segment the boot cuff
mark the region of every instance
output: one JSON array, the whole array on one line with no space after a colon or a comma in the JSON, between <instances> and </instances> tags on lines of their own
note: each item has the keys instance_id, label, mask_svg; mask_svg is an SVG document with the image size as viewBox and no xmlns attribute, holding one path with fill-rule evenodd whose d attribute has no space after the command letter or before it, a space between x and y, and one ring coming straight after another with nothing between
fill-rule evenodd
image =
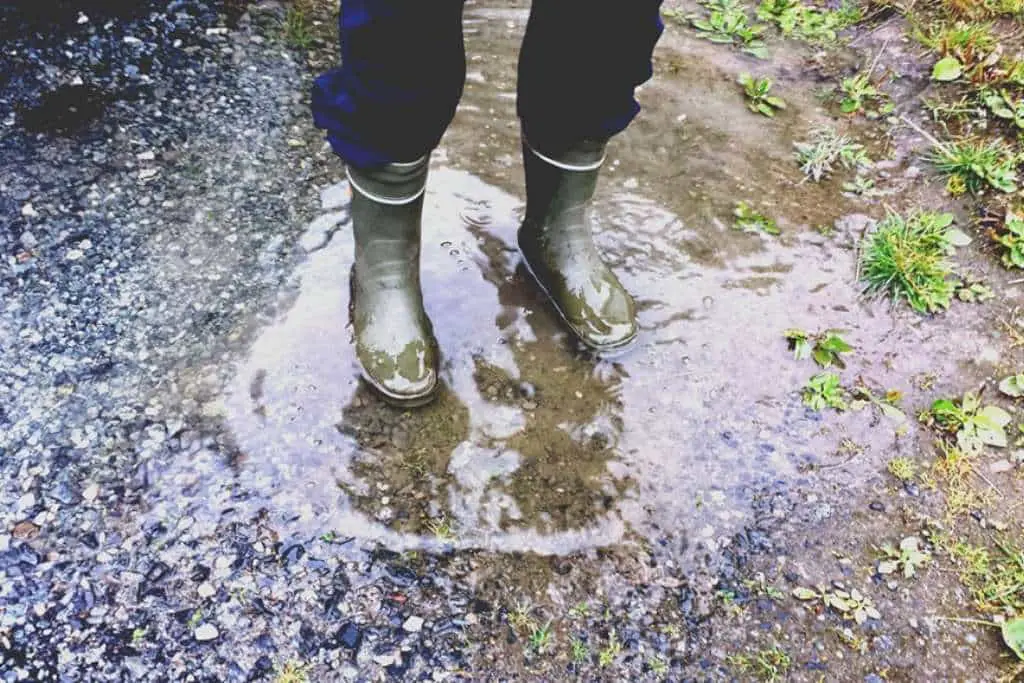
<instances>
[{"instance_id":1,"label":"boot cuff","mask_svg":"<svg viewBox=\"0 0 1024 683\"><path fill-rule=\"evenodd\" d=\"M429 154L420 159L407 163L394 163L379 167L359 169L350 165L346 166L346 174L353 188L371 200L384 204L399 205L410 203L416 200L424 193L429 165Z\"/></svg>"},{"instance_id":2,"label":"boot cuff","mask_svg":"<svg viewBox=\"0 0 1024 683\"><path fill-rule=\"evenodd\" d=\"M524 137L524 147L531 153L540 159L563 170L572 171L592 171L600 168L605 159L606 140L584 140L575 144L558 154L549 154L535 148Z\"/></svg>"}]
</instances>

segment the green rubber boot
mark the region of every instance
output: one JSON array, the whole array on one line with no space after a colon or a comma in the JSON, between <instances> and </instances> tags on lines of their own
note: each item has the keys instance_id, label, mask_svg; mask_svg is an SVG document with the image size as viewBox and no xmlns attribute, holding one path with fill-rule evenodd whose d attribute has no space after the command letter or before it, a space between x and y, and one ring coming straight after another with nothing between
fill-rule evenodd
<instances>
[{"instance_id":1,"label":"green rubber boot","mask_svg":"<svg viewBox=\"0 0 1024 683\"><path fill-rule=\"evenodd\" d=\"M556 158L537 153L524 139L523 147L527 193L526 217L518 233L518 243L528 268L568 326L584 345L596 351L605 353L623 350L638 336L634 300L604 262L594 243L588 221L588 209L595 190L600 168L604 160L605 141L586 141Z\"/></svg>"},{"instance_id":2,"label":"green rubber boot","mask_svg":"<svg viewBox=\"0 0 1024 683\"><path fill-rule=\"evenodd\" d=\"M419 270L422 207L428 169L428 156L416 162L390 165L372 170L347 169L352 191L351 213L355 242L355 261L351 277L353 323L357 356L365 379L391 404L401 407L421 406L432 398L437 386L438 349L430 321L423 306Z\"/></svg>"}]
</instances>

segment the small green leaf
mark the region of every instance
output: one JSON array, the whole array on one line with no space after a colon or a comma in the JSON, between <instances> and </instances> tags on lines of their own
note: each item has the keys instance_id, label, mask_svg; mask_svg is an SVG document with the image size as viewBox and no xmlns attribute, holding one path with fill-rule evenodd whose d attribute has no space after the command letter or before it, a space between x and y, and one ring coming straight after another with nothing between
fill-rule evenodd
<instances>
[{"instance_id":1,"label":"small green leaf","mask_svg":"<svg viewBox=\"0 0 1024 683\"><path fill-rule=\"evenodd\" d=\"M946 232L946 239L949 244L955 247L961 247L969 245L972 241L971 237L959 229L953 228Z\"/></svg>"},{"instance_id":2,"label":"small green leaf","mask_svg":"<svg viewBox=\"0 0 1024 683\"><path fill-rule=\"evenodd\" d=\"M792 594L797 600L806 601L813 600L819 597L819 594L815 591L811 589L803 587L798 587L793 589Z\"/></svg>"},{"instance_id":3,"label":"small green leaf","mask_svg":"<svg viewBox=\"0 0 1024 683\"><path fill-rule=\"evenodd\" d=\"M907 419L906 414L898 408L888 403L879 400L876 404L882 413L887 417L898 423L904 423Z\"/></svg>"},{"instance_id":4,"label":"small green leaf","mask_svg":"<svg viewBox=\"0 0 1024 683\"><path fill-rule=\"evenodd\" d=\"M933 68L932 77L933 80L946 82L955 80L962 75L963 69L961 62L955 57L947 56L937 62Z\"/></svg>"},{"instance_id":5,"label":"small green leaf","mask_svg":"<svg viewBox=\"0 0 1024 683\"><path fill-rule=\"evenodd\" d=\"M840 353L852 351L853 347L836 334L829 334L819 345L820 348L833 353Z\"/></svg>"},{"instance_id":6,"label":"small green leaf","mask_svg":"<svg viewBox=\"0 0 1024 683\"><path fill-rule=\"evenodd\" d=\"M1016 618L1003 623L1001 630L1004 641L1013 651L1019 659L1024 660L1024 618Z\"/></svg>"},{"instance_id":7,"label":"small green leaf","mask_svg":"<svg viewBox=\"0 0 1024 683\"><path fill-rule=\"evenodd\" d=\"M990 405L984 407L977 415L976 419L982 419L985 423L994 425L1001 429L1010 423L1013 420L1009 413L998 406Z\"/></svg>"},{"instance_id":8,"label":"small green leaf","mask_svg":"<svg viewBox=\"0 0 1024 683\"><path fill-rule=\"evenodd\" d=\"M884 575L895 573L898 569L899 563L895 560L880 561L878 567L878 573Z\"/></svg>"},{"instance_id":9,"label":"small green leaf","mask_svg":"<svg viewBox=\"0 0 1024 683\"><path fill-rule=\"evenodd\" d=\"M1006 395L1016 398L1024 396L1024 373L1012 376L1003 379L999 385L999 390Z\"/></svg>"}]
</instances>

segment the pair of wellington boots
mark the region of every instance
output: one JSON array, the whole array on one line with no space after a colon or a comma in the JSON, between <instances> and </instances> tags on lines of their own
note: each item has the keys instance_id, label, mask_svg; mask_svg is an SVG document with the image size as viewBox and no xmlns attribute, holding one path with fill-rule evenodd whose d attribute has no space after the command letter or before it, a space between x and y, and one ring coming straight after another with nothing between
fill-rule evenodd
<instances>
[{"instance_id":1,"label":"pair of wellington boots","mask_svg":"<svg viewBox=\"0 0 1024 683\"><path fill-rule=\"evenodd\" d=\"M347 169L352 191L351 213L355 240L355 261L351 281L352 316L357 355L365 380L393 405L408 407L425 404L432 398L438 383L439 350L424 307L419 274L421 219L428 168L428 157L414 162L393 164L371 170ZM523 142L528 202L525 219L518 232L518 243L526 266L573 334L588 348L603 354L623 350L637 335L634 301L602 259L592 239L587 215L605 153L605 142L587 141L555 158L541 154Z\"/></svg>"}]
</instances>

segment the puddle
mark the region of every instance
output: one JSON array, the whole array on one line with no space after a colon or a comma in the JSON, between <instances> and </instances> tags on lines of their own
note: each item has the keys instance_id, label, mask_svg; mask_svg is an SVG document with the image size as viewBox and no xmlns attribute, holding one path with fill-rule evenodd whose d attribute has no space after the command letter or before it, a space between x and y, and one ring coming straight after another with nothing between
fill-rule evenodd
<instances>
[{"instance_id":1,"label":"puddle","mask_svg":"<svg viewBox=\"0 0 1024 683\"><path fill-rule=\"evenodd\" d=\"M916 425L897 438L895 426L870 410L844 415L809 413L799 391L817 367L790 359L782 333L786 328L840 329L857 350L843 378L862 378L874 389L904 391L908 406L926 405L931 398L914 381L929 372L957 384L990 368L955 358L993 358L980 309L958 307L938 323L860 299L852 246L867 223L828 187L803 183L792 159L792 145L818 115L810 94L792 94L789 120L766 123L748 113L732 81L744 59L700 45L683 54L675 36L658 53L660 63L680 61L680 79L702 74L687 91L666 75L645 89L646 114L613 147L595 210L598 244L639 304L642 333L637 349L611 363L579 354L520 267L513 236L522 213L513 94L514 54L526 14L520 9L495 13L472 4L466 8L471 73L463 106L434 161L425 210L423 281L426 300L443 353L443 389L437 403L418 411L392 411L359 383L348 323L348 274L352 259L344 184L324 189L325 209L301 241L312 253L296 275L302 284L293 305L256 340L223 400L224 422L237 451L231 485L254 510L269 510L285 531L308 536L329 531L379 542L392 549L459 547L560 554L618 543L631 534L656 541L670 533L694 548L712 552L748 521L751 497L763 486L799 484L817 476L852 485L876 476L886 458L918 449ZM731 208L746 197L760 197L785 230L779 239L732 231ZM811 227L838 222L837 234L827 240Z\"/></svg>"},{"instance_id":2,"label":"puddle","mask_svg":"<svg viewBox=\"0 0 1024 683\"><path fill-rule=\"evenodd\" d=\"M242 456L235 466L245 485L306 533L336 532L379 541L397 550L444 545L557 554L618 543L629 530L651 538L666 528L710 547L743 524L752 492L779 479L796 480L815 468L844 462L836 452L842 434L877 452L898 448L892 427L870 411L843 417L810 413L801 405L799 389L816 368L788 360L782 329L844 327L859 353L847 373L867 377L874 386L914 391L911 386L890 386L895 365L901 378L938 369L936 359L949 358L952 347L970 348L972 340L895 326L887 310L857 300L852 253L811 235L793 237L789 246L765 240L760 250L717 269L695 263L688 253L691 242L707 240L658 203L628 192L607 191L597 207L599 245L639 301L642 336L637 349L612 363L581 356L522 272L513 244L522 201L464 171L441 167L432 172L426 203L422 285L443 353L443 392L436 404L419 411L390 410L359 383L348 323L347 279L353 253L344 210L329 215L341 225L335 237L312 253L300 273L302 286L292 308L256 342L225 399L227 425ZM716 239L760 241L758 236L721 233ZM864 474L855 463L845 463L845 475ZM908 350L895 360L883 358L885 350ZM335 186L328 194L335 198L347 189Z\"/></svg>"}]
</instances>

